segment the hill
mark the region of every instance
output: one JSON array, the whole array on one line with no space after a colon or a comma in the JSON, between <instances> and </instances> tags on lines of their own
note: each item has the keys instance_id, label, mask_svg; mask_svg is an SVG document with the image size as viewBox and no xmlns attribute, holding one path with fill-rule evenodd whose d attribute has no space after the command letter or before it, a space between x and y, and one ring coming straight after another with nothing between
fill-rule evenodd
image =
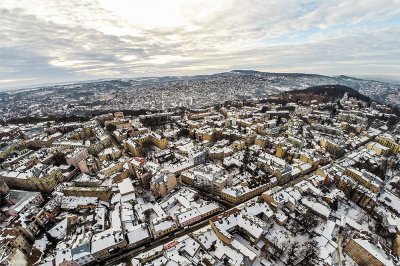
<instances>
[{"instance_id":1,"label":"hill","mask_svg":"<svg viewBox=\"0 0 400 266\"><path fill-rule=\"evenodd\" d=\"M311 93L321 95L325 95L330 98L339 98L343 97L347 92L348 97L356 98L363 101L368 102L372 100L369 97L364 95L360 93L354 89L347 86L339 85L322 85L320 86L315 86L300 90L292 91L291 94L294 95L304 93Z\"/></svg>"}]
</instances>

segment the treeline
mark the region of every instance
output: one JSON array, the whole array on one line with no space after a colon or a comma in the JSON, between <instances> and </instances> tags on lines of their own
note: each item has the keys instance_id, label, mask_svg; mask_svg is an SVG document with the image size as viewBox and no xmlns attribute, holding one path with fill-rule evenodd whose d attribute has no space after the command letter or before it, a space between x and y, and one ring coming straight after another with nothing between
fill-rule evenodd
<instances>
[{"instance_id":1,"label":"treeline","mask_svg":"<svg viewBox=\"0 0 400 266\"><path fill-rule=\"evenodd\" d=\"M38 117L32 116L13 118L6 120L0 120L0 125L15 124L20 124L37 123L50 121L54 121L57 123L84 122L85 122L96 116L104 114L118 112L120 111L124 113L124 115L136 116L143 115L151 113L151 114L161 112L158 110L141 109L137 110L126 110L115 110L93 111L89 111L82 115L58 116Z\"/></svg>"},{"instance_id":2,"label":"treeline","mask_svg":"<svg viewBox=\"0 0 400 266\"><path fill-rule=\"evenodd\" d=\"M300 90L290 91L289 93L293 95L297 94L306 93L311 93L326 96L330 98L334 98L343 97L344 94L347 93L349 97L355 98L363 101L368 103L372 100L367 96L360 93L354 89L350 87L341 85L322 85L320 86L315 86Z\"/></svg>"},{"instance_id":3,"label":"treeline","mask_svg":"<svg viewBox=\"0 0 400 266\"><path fill-rule=\"evenodd\" d=\"M54 121L57 123L62 123L79 122L83 122L87 121L92 117L86 116L82 116L73 115L69 116L64 116L60 117L56 116L40 117L24 117L8 119L7 121L1 120L0 122L2 125L11 124L22 124L37 123L50 121Z\"/></svg>"}]
</instances>

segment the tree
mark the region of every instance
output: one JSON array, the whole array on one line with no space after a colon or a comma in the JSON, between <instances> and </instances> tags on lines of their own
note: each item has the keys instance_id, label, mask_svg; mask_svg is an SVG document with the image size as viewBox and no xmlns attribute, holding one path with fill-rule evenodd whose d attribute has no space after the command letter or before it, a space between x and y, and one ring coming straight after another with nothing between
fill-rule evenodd
<instances>
[{"instance_id":1,"label":"tree","mask_svg":"<svg viewBox=\"0 0 400 266\"><path fill-rule=\"evenodd\" d=\"M223 265L229 266L230 265L229 260L229 258L228 257L224 257L223 261Z\"/></svg>"},{"instance_id":2,"label":"tree","mask_svg":"<svg viewBox=\"0 0 400 266\"><path fill-rule=\"evenodd\" d=\"M248 164L250 160L250 154L249 147L247 144L244 152L243 161L244 168L245 167L248 165Z\"/></svg>"},{"instance_id":3,"label":"tree","mask_svg":"<svg viewBox=\"0 0 400 266\"><path fill-rule=\"evenodd\" d=\"M113 124L108 124L106 127L106 129L110 132L112 132L116 130L118 128Z\"/></svg>"},{"instance_id":4,"label":"tree","mask_svg":"<svg viewBox=\"0 0 400 266\"><path fill-rule=\"evenodd\" d=\"M333 209L331 210L337 211L338 209L338 200L336 199L334 199L330 207Z\"/></svg>"},{"instance_id":5,"label":"tree","mask_svg":"<svg viewBox=\"0 0 400 266\"><path fill-rule=\"evenodd\" d=\"M277 121L277 126L281 125L282 121L282 117L280 116L278 116Z\"/></svg>"},{"instance_id":6,"label":"tree","mask_svg":"<svg viewBox=\"0 0 400 266\"><path fill-rule=\"evenodd\" d=\"M341 103L339 99L337 102L338 109L344 109L343 105Z\"/></svg>"},{"instance_id":7,"label":"tree","mask_svg":"<svg viewBox=\"0 0 400 266\"><path fill-rule=\"evenodd\" d=\"M303 128L302 124L300 127L299 125L298 134L302 136L303 134L303 130L304 132Z\"/></svg>"},{"instance_id":8,"label":"tree","mask_svg":"<svg viewBox=\"0 0 400 266\"><path fill-rule=\"evenodd\" d=\"M53 159L55 163L56 166L60 166L62 164L66 164L66 162L64 154L60 152L58 152L53 155Z\"/></svg>"},{"instance_id":9,"label":"tree","mask_svg":"<svg viewBox=\"0 0 400 266\"><path fill-rule=\"evenodd\" d=\"M318 252L317 247L318 243L314 240L309 241L305 242L303 246L305 247L305 249L303 253L306 254L306 255L303 261L303 264L308 265L315 265L317 260L318 260Z\"/></svg>"},{"instance_id":10,"label":"tree","mask_svg":"<svg viewBox=\"0 0 400 266\"><path fill-rule=\"evenodd\" d=\"M331 118L335 117L337 113L337 109L334 107L333 106L331 113Z\"/></svg>"},{"instance_id":11,"label":"tree","mask_svg":"<svg viewBox=\"0 0 400 266\"><path fill-rule=\"evenodd\" d=\"M288 255L287 265L295 265L297 261L299 256L300 246L298 242L296 241L288 248L287 257Z\"/></svg>"},{"instance_id":12,"label":"tree","mask_svg":"<svg viewBox=\"0 0 400 266\"><path fill-rule=\"evenodd\" d=\"M310 212L308 212L301 218L302 223L301 223L304 228L304 230L309 232L318 225L318 221L315 216L315 215Z\"/></svg>"}]
</instances>

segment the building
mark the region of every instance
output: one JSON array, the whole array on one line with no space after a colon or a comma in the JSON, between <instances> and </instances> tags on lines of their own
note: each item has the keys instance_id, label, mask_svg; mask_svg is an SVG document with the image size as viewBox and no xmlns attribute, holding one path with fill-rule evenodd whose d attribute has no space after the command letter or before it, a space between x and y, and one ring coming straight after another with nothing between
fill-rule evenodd
<instances>
[{"instance_id":1,"label":"building","mask_svg":"<svg viewBox=\"0 0 400 266\"><path fill-rule=\"evenodd\" d=\"M383 251L373 244L366 240L362 239L351 239L344 248L344 252L350 256L358 265L384 266L393 266L395 265L391 259L387 257L387 256Z\"/></svg>"},{"instance_id":2,"label":"building","mask_svg":"<svg viewBox=\"0 0 400 266\"><path fill-rule=\"evenodd\" d=\"M97 156L101 161L105 160L109 160L110 161L115 160L121 157L122 155L122 151L115 147L109 147L100 152Z\"/></svg>"},{"instance_id":3,"label":"building","mask_svg":"<svg viewBox=\"0 0 400 266\"><path fill-rule=\"evenodd\" d=\"M350 167L348 167L345 172L346 175L350 177L358 183L364 187L372 191L373 192L378 193L381 188L382 184L382 180L380 178L373 174L363 169L360 171L354 168Z\"/></svg>"},{"instance_id":4,"label":"building","mask_svg":"<svg viewBox=\"0 0 400 266\"><path fill-rule=\"evenodd\" d=\"M150 234L146 225L144 224L139 224L134 226L129 225L129 229L128 227L127 229L125 224L125 228L127 232L126 235L128 242L128 248L138 247L139 246L149 242L151 239Z\"/></svg>"},{"instance_id":5,"label":"building","mask_svg":"<svg viewBox=\"0 0 400 266\"><path fill-rule=\"evenodd\" d=\"M183 212L177 215L177 220L179 225L182 227L188 226L204 218L213 214L219 210L220 208L218 204L210 202L211 203L205 202L198 207L194 207Z\"/></svg>"},{"instance_id":6,"label":"building","mask_svg":"<svg viewBox=\"0 0 400 266\"><path fill-rule=\"evenodd\" d=\"M121 230L116 228L110 228L100 233L94 234L91 241L91 249L92 255L95 259L99 261L106 258L110 256L114 253L119 251L120 249L126 247L127 243Z\"/></svg>"},{"instance_id":7,"label":"building","mask_svg":"<svg viewBox=\"0 0 400 266\"><path fill-rule=\"evenodd\" d=\"M140 156L140 155L142 151L141 145L135 140L132 138L124 142L124 148L128 150L133 156Z\"/></svg>"},{"instance_id":8,"label":"building","mask_svg":"<svg viewBox=\"0 0 400 266\"><path fill-rule=\"evenodd\" d=\"M77 263L76 264L80 266L89 264L95 262L95 258L92 256L91 251L91 245L92 233L90 232L86 233L78 234L74 240L71 246L71 254L73 261Z\"/></svg>"},{"instance_id":9,"label":"building","mask_svg":"<svg viewBox=\"0 0 400 266\"><path fill-rule=\"evenodd\" d=\"M64 181L64 177L60 169L55 167L55 168L41 170L39 169L34 169L26 172L12 171L6 171L0 172L0 178L2 178L10 188L20 189L25 190L32 191L38 191L48 193L52 192L53 190L59 183Z\"/></svg>"},{"instance_id":10,"label":"building","mask_svg":"<svg viewBox=\"0 0 400 266\"><path fill-rule=\"evenodd\" d=\"M24 209L25 206L30 205L40 206L44 203L44 199L41 194L40 192L35 192L16 190L10 190L8 194L5 197L6 202L10 205L15 205L11 208L17 212L19 212Z\"/></svg>"},{"instance_id":11,"label":"building","mask_svg":"<svg viewBox=\"0 0 400 266\"><path fill-rule=\"evenodd\" d=\"M103 201L107 201L110 199L112 192L110 187L68 187L63 190L64 195L66 196L87 197L96 197Z\"/></svg>"},{"instance_id":12,"label":"building","mask_svg":"<svg viewBox=\"0 0 400 266\"><path fill-rule=\"evenodd\" d=\"M226 201L231 202L229 203L237 204L245 201L256 196L261 194L271 188L277 185L277 180L278 179L274 178L270 180L271 181L263 184L254 188L250 188L247 186L238 185L236 186L224 188L220 193L220 197Z\"/></svg>"},{"instance_id":13,"label":"building","mask_svg":"<svg viewBox=\"0 0 400 266\"><path fill-rule=\"evenodd\" d=\"M124 178L120 183L119 181L118 186L121 196L123 196L131 194L135 192L135 190L131 180L129 179L131 178Z\"/></svg>"},{"instance_id":14,"label":"building","mask_svg":"<svg viewBox=\"0 0 400 266\"><path fill-rule=\"evenodd\" d=\"M10 242L0 242L0 265L13 265L24 266L28 266L28 256L23 253L19 248L16 248L11 245L10 246Z\"/></svg>"},{"instance_id":15,"label":"building","mask_svg":"<svg viewBox=\"0 0 400 266\"><path fill-rule=\"evenodd\" d=\"M86 148L78 148L80 149L76 149L71 153L66 155L66 161L68 165L73 165L74 167L78 167L78 162L79 162L87 158L88 156L88 152Z\"/></svg>"},{"instance_id":16,"label":"building","mask_svg":"<svg viewBox=\"0 0 400 266\"><path fill-rule=\"evenodd\" d=\"M375 142L371 142L367 145L367 149L375 151L377 155L381 155L386 156L390 155L391 149L388 147L382 145L382 144Z\"/></svg>"},{"instance_id":17,"label":"building","mask_svg":"<svg viewBox=\"0 0 400 266\"><path fill-rule=\"evenodd\" d=\"M193 168L185 171L181 173L181 180L187 184L200 188L204 190L207 190L213 193L219 194L226 185L231 185L232 181L231 182L232 177L224 174L224 169L216 164L208 164L204 165L200 165Z\"/></svg>"},{"instance_id":18,"label":"building","mask_svg":"<svg viewBox=\"0 0 400 266\"><path fill-rule=\"evenodd\" d=\"M8 193L9 189L6 183L3 178L0 178L0 195L6 195Z\"/></svg>"},{"instance_id":19,"label":"building","mask_svg":"<svg viewBox=\"0 0 400 266\"><path fill-rule=\"evenodd\" d=\"M321 138L320 143L321 147L325 148L326 151L336 158L337 158L343 155L345 151L345 146L340 143L338 143L332 140L324 138Z\"/></svg>"},{"instance_id":20,"label":"building","mask_svg":"<svg viewBox=\"0 0 400 266\"><path fill-rule=\"evenodd\" d=\"M105 123L106 127L110 125L114 125L117 128L121 128L128 129L132 128L132 125L130 120L129 119L121 118L115 118L117 119L106 121Z\"/></svg>"},{"instance_id":21,"label":"building","mask_svg":"<svg viewBox=\"0 0 400 266\"><path fill-rule=\"evenodd\" d=\"M152 226L150 226L154 238L159 238L174 231L178 229L178 226L174 220L170 217L160 217L162 218L154 219L152 222Z\"/></svg>"},{"instance_id":22,"label":"building","mask_svg":"<svg viewBox=\"0 0 400 266\"><path fill-rule=\"evenodd\" d=\"M170 193L175 187L177 185L177 181L176 178L174 174L159 174L152 178L151 182L150 183L151 189L153 193L156 197L163 197Z\"/></svg>"},{"instance_id":23,"label":"building","mask_svg":"<svg viewBox=\"0 0 400 266\"><path fill-rule=\"evenodd\" d=\"M395 139L395 138L388 134L384 134L377 137L376 136L376 141L382 145L387 147L391 149L394 154L396 154L399 152L400 148L400 144Z\"/></svg>"}]
</instances>

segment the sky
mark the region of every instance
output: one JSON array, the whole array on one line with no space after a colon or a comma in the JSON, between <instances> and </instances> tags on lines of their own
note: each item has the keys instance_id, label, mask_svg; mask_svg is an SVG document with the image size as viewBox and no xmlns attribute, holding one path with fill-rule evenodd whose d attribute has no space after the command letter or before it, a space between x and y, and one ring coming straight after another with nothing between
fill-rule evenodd
<instances>
[{"instance_id":1,"label":"sky","mask_svg":"<svg viewBox=\"0 0 400 266\"><path fill-rule=\"evenodd\" d=\"M0 0L0 89L84 80L153 76L206 74L228 71L235 69L248 69L271 72L292 72L311 73L400 80L400 0L365 0L361 1L337 0L311 1L271 0L181 0L64 0Z\"/></svg>"}]
</instances>

